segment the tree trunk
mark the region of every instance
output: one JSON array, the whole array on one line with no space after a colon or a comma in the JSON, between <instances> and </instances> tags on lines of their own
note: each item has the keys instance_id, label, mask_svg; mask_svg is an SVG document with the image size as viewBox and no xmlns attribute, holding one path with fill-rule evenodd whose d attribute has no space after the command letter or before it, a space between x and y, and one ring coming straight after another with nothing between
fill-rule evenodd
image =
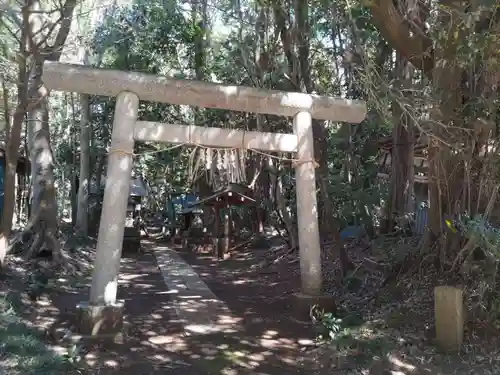
<instances>
[{"instance_id":1,"label":"tree trunk","mask_svg":"<svg viewBox=\"0 0 500 375\"><path fill-rule=\"evenodd\" d=\"M3 107L3 114L5 125L4 129L5 135L5 144L9 143L8 142L8 138L10 133L10 116L9 93L5 80L0 77L1 84L2 84Z\"/></svg>"},{"instance_id":2,"label":"tree trunk","mask_svg":"<svg viewBox=\"0 0 500 375\"><path fill-rule=\"evenodd\" d=\"M46 28L44 19L43 8L37 0L31 0L26 8L26 13L23 18L28 21L29 29L29 35L34 38L29 40L29 46L37 46L33 50L33 66L30 79L30 107L28 113L31 139L29 139L30 159L31 159L33 195L31 217L26 230L35 233L35 238L27 255L32 256L45 246L52 252L53 259L57 261L60 256L60 249L57 237L58 224L57 219L57 199L54 172L54 156L51 148L50 137L48 105L48 93L42 83L43 65L45 60L58 61L62 53L64 44L70 31L73 13L77 0L66 0L58 10L61 20L56 35L51 35L55 28Z\"/></svg>"},{"instance_id":3,"label":"tree trunk","mask_svg":"<svg viewBox=\"0 0 500 375\"><path fill-rule=\"evenodd\" d=\"M48 97L38 89L36 97L31 101L35 104L28 114L32 137L29 141L30 153L32 164L33 187L32 216L30 220L30 224L27 229L36 232L38 241L35 240L28 254L30 256L36 253L44 244L53 254L54 258L59 258L59 245L57 239L57 205L54 172L54 156L51 148L49 124L48 103ZM31 84L35 88L42 88L41 81L43 65L43 61L37 61L35 65Z\"/></svg>"},{"instance_id":4,"label":"tree trunk","mask_svg":"<svg viewBox=\"0 0 500 375\"><path fill-rule=\"evenodd\" d=\"M459 46L466 37L467 28L463 28L463 14L475 11L470 4L452 0L442 0L436 5L438 18L437 28L441 31L437 39L433 39L438 34L428 31L423 27L415 28L415 24L424 25L429 12L422 3L415 7L404 3L399 8L392 0L373 0L370 6L375 23L383 36L401 55L406 57L414 66L421 70L432 83L434 102L430 104L430 132L428 150L429 172L429 229L425 248L432 248L437 243L440 252L438 258L441 264L446 263L448 250L458 236L446 230L445 220L453 220L469 206L464 200L463 180L465 176L464 160L459 158L453 145L470 145L470 130L468 125L463 122L469 118L463 111L469 106L478 109L475 101L471 101L464 97L463 76L477 68L476 61L471 61L470 66L464 67L465 62L460 54ZM406 22L412 10L416 10L417 15L411 19L417 22ZM484 55L488 52L486 48L481 53L481 60L487 61L490 56ZM495 22L488 20L490 25ZM474 82L472 86L478 85Z\"/></svg>"},{"instance_id":5,"label":"tree trunk","mask_svg":"<svg viewBox=\"0 0 500 375\"><path fill-rule=\"evenodd\" d=\"M453 241L452 233L445 234L446 227L443 225L445 218L455 218L456 209L460 210L461 190L461 185L457 190L452 181L463 169L461 163L453 163L454 156L448 145L443 142L451 137L446 126L451 125L459 129L463 123L461 117L463 91L461 85L462 69L455 60L459 40L461 20L450 13L454 10L461 12L462 4L454 0L444 0L440 2L449 9L440 13L440 20L443 30L447 30L447 38L436 50L436 66L433 73L433 84L435 91L437 104L431 114L433 122L432 135L429 146L429 230L428 239L431 244L439 240L439 259L442 266L446 261L448 248Z\"/></svg>"},{"instance_id":6,"label":"tree trunk","mask_svg":"<svg viewBox=\"0 0 500 375\"><path fill-rule=\"evenodd\" d=\"M271 183L271 187L273 191L273 195L275 202L275 207L279 217L282 221L285 227L288 237L290 248L298 249L298 235L296 225L294 225L286 201L280 174L280 169L279 165L276 167L274 166L272 161L270 161L268 168L270 171L269 175Z\"/></svg>"},{"instance_id":7,"label":"tree trunk","mask_svg":"<svg viewBox=\"0 0 500 375\"><path fill-rule=\"evenodd\" d=\"M81 128L80 137L80 168L79 177L80 175L78 194L78 205L76 223L76 232L78 236L84 237L88 235L88 199L90 183L89 177L90 175L90 148L91 128L90 117L89 96L84 94L80 95L81 113L81 119L80 124Z\"/></svg>"},{"instance_id":8,"label":"tree trunk","mask_svg":"<svg viewBox=\"0 0 500 375\"><path fill-rule=\"evenodd\" d=\"M15 110L7 144L4 184L4 201L1 225L0 242L0 262L3 267L8 245L9 238L12 227L15 199L15 177L21 139L21 134L27 106L28 90L27 64L26 61L27 55L26 46L29 25L26 8L23 11L23 25L20 38L19 47L17 90L17 106Z\"/></svg>"},{"instance_id":9,"label":"tree trunk","mask_svg":"<svg viewBox=\"0 0 500 375\"><path fill-rule=\"evenodd\" d=\"M74 93L71 93L72 123L71 141L72 145L70 173L71 179L70 191L71 221L73 228L76 224L77 215L78 199L79 181L77 167L77 152L78 148L77 137L77 131L76 108L74 98ZM64 193L59 192L63 198L61 199L64 203Z\"/></svg>"},{"instance_id":10,"label":"tree trunk","mask_svg":"<svg viewBox=\"0 0 500 375\"><path fill-rule=\"evenodd\" d=\"M390 196L388 202L388 211L387 231L391 232L395 229L396 223L396 219L406 215L413 211L414 161L414 127L411 119L405 111L404 106L406 99L405 95L398 95L393 102L393 111L394 125L392 140L391 169L391 175ZM396 73L399 78L398 86L401 91L405 88L407 93L411 87L413 70L408 61L401 55L397 53L396 62Z\"/></svg>"},{"instance_id":11,"label":"tree trunk","mask_svg":"<svg viewBox=\"0 0 500 375\"><path fill-rule=\"evenodd\" d=\"M322 238L328 238L336 231L340 230L332 219L335 216L333 204L329 196L329 184L328 151L328 147L326 129L324 126L324 122L313 120L313 132L315 137L314 146L315 159L318 164L316 181L318 188L318 207L320 207L318 214L318 218L320 227L320 231Z\"/></svg>"},{"instance_id":12,"label":"tree trunk","mask_svg":"<svg viewBox=\"0 0 500 375\"><path fill-rule=\"evenodd\" d=\"M197 80L202 81L205 79L206 62L206 49L208 34L207 0L198 1L197 0L192 3L192 21L197 27L198 32L194 38L194 61L195 75ZM202 173L194 183L197 192L202 196L210 195L214 189L207 180L208 173ZM204 228L208 230L209 225L212 213L211 207L203 206L203 215L202 219ZM195 124L200 124L203 122L204 110L197 107L194 111Z\"/></svg>"},{"instance_id":13,"label":"tree trunk","mask_svg":"<svg viewBox=\"0 0 500 375\"><path fill-rule=\"evenodd\" d=\"M105 156L103 155L98 155L97 158L97 163L95 173L97 194L100 194L101 187L102 181L102 177L104 168Z\"/></svg>"},{"instance_id":14,"label":"tree trunk","mask_svg":"<svg viewBox=\"0 0 500 375\"><path fill-rule=\"evenodd\" d=\"M22 22L20 42L18 84L18 105L15 112L6 156L5 191L5 202L2 223L2 232L0 236L0 260L3 262L11 229L15 200L15 177L23 119L28 110L29 118L33 120L30 145L31 153L30 158L35 155L32 169L37 170L36 181L33 181L33 211L37 214L32 216L27 228L28 232L36 227L40 231L29 253L32 254L37 246L46 242L55 250L54 255L58 256L58 244L56 239L57 223L57 210L53 171L54 163L49 137L47 99L48 93L41 84L41 77L44 59L56 61L60 58L63 46L66 40L71 27L73 11L77 0L66 0L57 11L60 15L59 28L47 26L43 9L37 0L26 0L22 8ZM33 59L32 77L28 80L27 72L28 44L34 54Z\"/></svg>"},{"instance_id":15,"label":"tree trunk","mask_svg":"<svg viewBox=\"0 0 500 375\"><path fill-rule=\"evenodd\" d=\"M268 199L272 199L269 195L270 181L268 173L265 169L265 157L254 152L253 157L253 163L255 167L253 184L256 203L257 229L259 234L263 233L267 222L266 207ZM267 14L263 6L257 5L260 9L257 9L258 17L255 26L256 41L254 54L255 58L253 64L255 71L255 77L253 77L255 85L259 87L264 87L265 83L265 78L268 67L262 61L267 54L266 47L266 41L267 31L266 27L267 19ZM261 115L256 115L256 130L260 132L269 131L265 116ZM239 8L240 21L242 22L240 29L240 36L242 39L241 32L241 27L243 27L243 21L241 7L240 3ZM250 65L247 58L242 49L241 56L243 61Z\"/></svg>"}]
</instances>

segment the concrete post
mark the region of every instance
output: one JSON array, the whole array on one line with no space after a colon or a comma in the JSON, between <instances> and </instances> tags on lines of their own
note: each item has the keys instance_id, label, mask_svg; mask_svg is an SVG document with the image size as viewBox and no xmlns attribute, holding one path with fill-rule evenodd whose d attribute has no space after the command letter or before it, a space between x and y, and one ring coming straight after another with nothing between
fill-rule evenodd
<instances>
[{"instance_id":1,"label":"concrete post","mask_svg":"<svg viewBox=\"0 0 500 375\"><path fill-rule=\"evenodd\" d=\"M129 92L121 92L117 97L114 117L110 152L108 156L107 175L98 238L97 249L90 294L90 304L95 306L102 305L113 305L116 301L118 279L127 205L129 194L133 158L134 138L134 128L138 112L139 99L136 94Z\"/></svg>"},{"instance_id":2,"label":"concrete post","mask_svg":"<svg viewBox=\"0 0 500 375\"><path fill-rule=\"evenodd\" d=\"M310 113L306 112L300 112L294 116L294 131L298 139L296 173L296 188L297 214L299 238L299 248L302 294L310 296L319 296L322 288L321 254L319 234L316 191L316 185L314 155L314 140L312 128L312 118Z\"/></svg>"},{"instance_id":3,"label":"concrete post","mask_svg":"<svg viewBox=\"0 0 500 375\"><path fill-rule=\"evenodd\" d=\"M465 313L464 306L463 289L450 286L437 286L434 291L435 301L435 317L436 339L437 343L443 351L459 351L463 342Z\"/></svg>"}]
</instances>

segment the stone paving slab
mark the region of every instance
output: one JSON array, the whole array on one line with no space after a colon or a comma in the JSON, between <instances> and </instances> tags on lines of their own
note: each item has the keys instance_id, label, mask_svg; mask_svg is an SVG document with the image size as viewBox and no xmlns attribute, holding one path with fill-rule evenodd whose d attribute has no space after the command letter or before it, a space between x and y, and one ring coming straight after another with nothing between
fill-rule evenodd
<instances>
[{"instance_id":1,"label":"stone paving slab","mask_svg":"<svg viewBox=\"0 0 500 375\"><path fill-rule=\"evenodd\" d=\"M167 287L171 295L176 313L179 319L184 325L186 334L205 334L217 332L235 332L241 330L239 323L240 319L234 317L229 309L224 302L219 300L217 297L201 279L189 264L185 262L177 252L168 246L156 246L154 252L161 273Z\"/></svg>"}]
</instances>

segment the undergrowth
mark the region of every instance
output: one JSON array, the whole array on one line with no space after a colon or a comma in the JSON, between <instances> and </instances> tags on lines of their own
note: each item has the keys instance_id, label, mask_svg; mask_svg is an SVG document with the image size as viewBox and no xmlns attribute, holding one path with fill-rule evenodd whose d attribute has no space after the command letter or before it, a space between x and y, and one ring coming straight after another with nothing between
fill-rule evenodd
<instances>
[{"instance_id":1,"label":"undergrowth","mask_svg":"<svg viewBox=\"0 0 500 375\"><path fill-rule=\"evenodd\" d=\"M335 315L334 313L326 312L314 307L311 311L311 316L317 335L319 341L327 343L331 346L335 347L337 351L351 351L364 352L371 355L385 352L390 342L384 335L382 331L364 321L362 317L356 314L343 311L338 311Z\"/></svg>"},{"instance_id":2,"label":"undergrowth","mask_svg":"<svg viewBox=\"0 0 500 375\"><path fill-rule=\"evenodd\" d=\"M42 335L36 329L29 326L17 314L11 303L6 298L0 298L0 375L15 375L19 374L26 375L58 375L62 374L73 375L83 374L78 368L73 357L69 355L61 355L53 351L49 346L44 343Z\"/></svg>"}]
</instances>

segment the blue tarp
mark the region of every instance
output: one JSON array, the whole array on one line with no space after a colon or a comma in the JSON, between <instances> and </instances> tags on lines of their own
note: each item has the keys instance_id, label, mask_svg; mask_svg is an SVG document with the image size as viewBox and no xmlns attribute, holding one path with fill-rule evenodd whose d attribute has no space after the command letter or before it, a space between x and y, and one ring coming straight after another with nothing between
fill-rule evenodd
<instances>
[{"instance_id":1,"label":"blue tarp","mask_svg":"<svg viewBox=\"0 0 500 375\"><path fill-rule=\"evenodd\" d=\"M176 196L169 201L166 208L167 213L167 217L171 220L175 220L175 216L193 209L192 204L196 203L200 198L195 194L191 193L187 193Z\"/></svg>"},{"instance_id":2,"label":"blue tarp","mask_svg":"<svg viewBox=\"0 0 500 375\"><path fill-rule=\"evenodd\" d=\"M414 227L415 234L419 235L423 235L428 224L428 209L425 205L421 204L420 203L417 207L415 214L415 229Z\"/></svg>"},{"instance_id":3,"label":"blue tarp","mask_svg":"<svg viewBox=\"0 0 500 375\"><path fill-rule=\"evenodd\" d=\"M175 212L178 213L187 209L191 208L192 204L196 203L199 199L197 195L190 193L186 194L183 194L174 198L171 200L171 204L174 208Z\"/></svg>"},{"instance_id":4,"label":"blue tarp","mask_svg":"<svg viewBox=\"0 0 500 375\"><path fill-rule=\"evenodd\" d=\"M356 226L352 225L353 226L348 226L341 231L340 233L340 237L342 241L345 241L351 239L358 239L365 235L366 233L364 228L360 226Z\"/></svg>"}]
</instances>

